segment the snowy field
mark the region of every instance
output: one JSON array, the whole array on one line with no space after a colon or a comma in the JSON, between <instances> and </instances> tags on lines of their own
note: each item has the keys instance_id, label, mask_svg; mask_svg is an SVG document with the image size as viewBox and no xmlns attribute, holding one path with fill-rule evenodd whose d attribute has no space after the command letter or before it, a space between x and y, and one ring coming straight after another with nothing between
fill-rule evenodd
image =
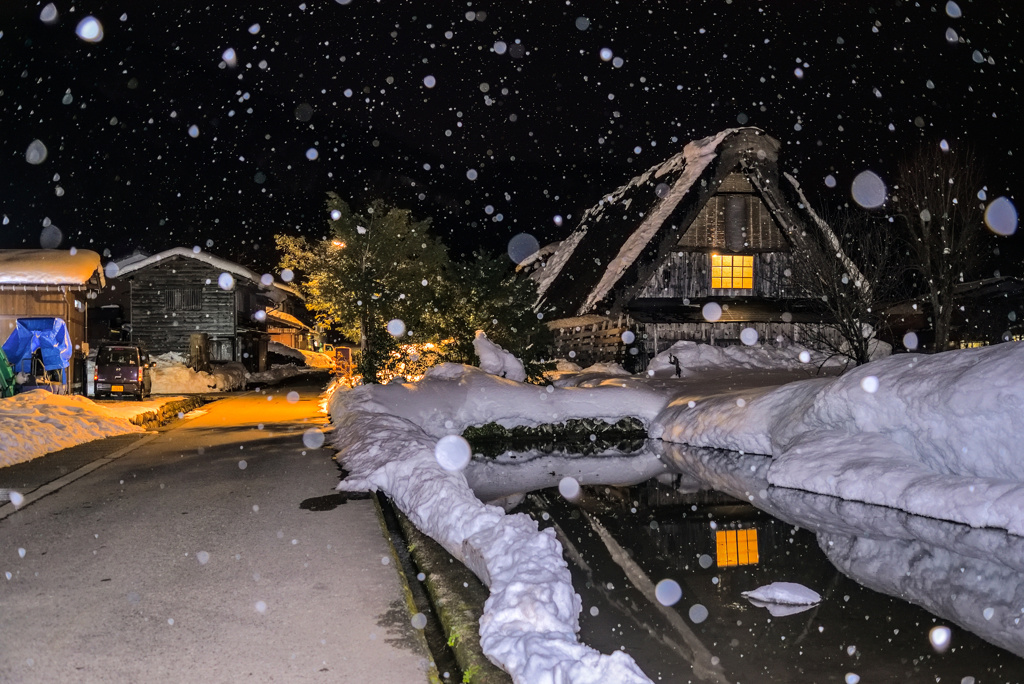
<instances>
[{"instance_id":1,"label":"snowy field","mask_svg":"<svg viewBox=\"0 0 1024 684\"><path fill-rule=\"evenodd\" d=\"M559 543L523 514L510 515L475 498L462 471L470 454L453 436L470 426L494 421L506 427L561 422L570 418L600 418L612 423L627 415L641 419L654 437L667 441L763 455L768 484L883 505L930 517L1024 534L1024 461L1015 431L1015 418L1024 415L1024 345L1014 343L929 356L905 354L885 358L846 373L799 348L712 348L683 342L671 349L679 370L665 352L653 361L650 373L634 377L610 367L560 372L554 387L536 387L485 374L481 369L448 364L433 368L420 383L364 387L331 395L334 443L349 474L339 490L384 490L418 527L472 569L491 590L480 626L483 652L520 682L649 681L625 652L601 655L576 640L580 601L573 589ZM559 481L559 491L570 498L580 482L568 474Z\"/></svg>"}]
</instances>

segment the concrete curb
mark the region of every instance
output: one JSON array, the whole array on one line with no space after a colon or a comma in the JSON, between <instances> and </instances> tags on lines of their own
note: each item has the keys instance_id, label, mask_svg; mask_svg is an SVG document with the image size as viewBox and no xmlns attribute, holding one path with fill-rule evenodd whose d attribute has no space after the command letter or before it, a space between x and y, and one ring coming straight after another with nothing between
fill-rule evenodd
<instances>
[{"instance_id":1,"label":"concrete curb","mask_svg":"<svg viewBox=\"0 0 1024 684\"><path fill-rule=\"evenodd\" d=\"M471 571L432 539L418 530L400 510L395 511L415 564L426 577L424 585L463 675L463 682L470 684L511 684L511 677L488 660L481 650L479 635L479 621L489 592Z\"/></svg>"}]
</instances>

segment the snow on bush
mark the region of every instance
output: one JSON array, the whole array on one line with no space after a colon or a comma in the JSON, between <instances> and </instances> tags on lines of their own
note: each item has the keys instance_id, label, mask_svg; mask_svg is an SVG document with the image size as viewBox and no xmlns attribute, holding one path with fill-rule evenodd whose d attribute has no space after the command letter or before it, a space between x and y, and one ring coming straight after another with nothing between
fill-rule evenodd
<instances>
[{"instance_id":1,"label":"snow on bush","mask_svg":"<svg viewBox=\"0 0 1024 684\"><path fill-rule=\"evenodd\" d=\"M110 436L142 431L144 428L134 425L126 418L85 397L76 395L65 396L37 390L23 393L0 400L0 466L6 466L34 459L45 454L82 443Z\"/></svg>"},{"instance_id":2,"label":"snow on bush","mask_svg":"<svg viewBox=\"0 0 1024 684\"><path fill-rule=\"evenodd\" d=\"M480 368L488 373L517 382L524 382L528 376L521 361L498 345L490 341L482 330L477 330L473 343L475 351L480 360Z\"/></svg>"},{"instance_id":3,"label":"snow on bush","mask_svg":"<svg viewBox=\"0 0 1024 684\"><path fill-rule=\"evenodd\" d=\"M656 414L665 400L654 392L622 388L564 389L526 385L489 375L476 368L444 363L431 369L421 383L411 384L370 385L331 394L330 412L336 427L331 438L349 475L337 488L349 491L383 490L423 533L430 535L475 573L491 591L480 622L481 648L490 659L511 674L514 682L560 682L564 684L599 682L650 683L629 656L620 651L604 656L577 641L581 601L552 530L539 531L536 521L524 514L506 515L502 509L484 504L475 497L463 473L444 470L435 457L437 439L471 425L495 421L507 426L560 422L568 418L620 419L624 405L648 423Z\"/></svg>"},{"instance_id":4,"label":"snow on bush","mask_svg":"<svg viewBox=\"0 0 1024 684\"><path fill-rule=\"evenodd\" d=\"M805 380L774 388L726 393L695 402L673 401L651 427L651 436L669 441L772 455L767 480L772 484L898 508L916 514L1024 534L1024 449L1020 440L1018 422L1024 413L1024 343L1006 343L985 348L949 352L933 355L901 354L860 366L838 378Z\"/></svg>"}]
</instances>

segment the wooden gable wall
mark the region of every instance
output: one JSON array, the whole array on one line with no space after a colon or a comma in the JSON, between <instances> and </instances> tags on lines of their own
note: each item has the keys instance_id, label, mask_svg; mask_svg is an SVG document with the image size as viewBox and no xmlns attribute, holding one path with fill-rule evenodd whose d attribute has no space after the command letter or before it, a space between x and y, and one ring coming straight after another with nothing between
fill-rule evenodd
<instances>
[{"instance_id":1,"label":"wooden gable wall","mask_svg":"<svg viewBox=\"0 0 1024 684\"><path fill-rule=\"evenodd\" d=\"M132 283L130 287L132 338L145 343L153 355L175 350L184 353L188 351L190 334L198 332L207 333L211 339L234 337L237 329L236 298L251 296L248 292L256 287L236 279L235 290L222 290L217 282L221 271L202 261L175 257L143 269L132 275Z\"/></svg>"}]
</instances>

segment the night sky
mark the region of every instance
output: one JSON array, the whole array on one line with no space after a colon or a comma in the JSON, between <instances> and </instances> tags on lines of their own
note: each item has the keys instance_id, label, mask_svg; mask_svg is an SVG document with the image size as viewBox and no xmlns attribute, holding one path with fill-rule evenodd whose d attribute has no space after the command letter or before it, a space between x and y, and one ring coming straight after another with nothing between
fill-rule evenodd
<instances>
[{"instance_id":1,"label":"night sky","mask_svg":"<svg viewBox=\"0 0 1024 684\"><path fill-rule=\"evenodd\" d=\"M973 145L986 164L988 198L1006 195L1019 204L1023 4L1014 0L847 3L774 0L567 2L563 0L479 2L336 0L216 2L60 1L52 4L2 0L0 15L0 247L78 246L122 256L132 251L196 245L262 271L277 264L272 235L284 231L322 237L326 231L325 192L332 189L359 206L378 196L434 219L434 227L456 256L481 246L502 251L511 237L525 231L544 243L565 237L585 209L628 179L679 151L685 143L732 126L755 125L783 141L784 169L796 171L814 204L834 208L849 200L851 180L867 168L891 183L898 159L919 144ZM76 26L90 15L102 24L102 40L91 42L76 35ZM1004 274L1024 237L1004 239ZM39 162L37 139L46 147L46 158Z\"/></svg>"}]
</instances>

